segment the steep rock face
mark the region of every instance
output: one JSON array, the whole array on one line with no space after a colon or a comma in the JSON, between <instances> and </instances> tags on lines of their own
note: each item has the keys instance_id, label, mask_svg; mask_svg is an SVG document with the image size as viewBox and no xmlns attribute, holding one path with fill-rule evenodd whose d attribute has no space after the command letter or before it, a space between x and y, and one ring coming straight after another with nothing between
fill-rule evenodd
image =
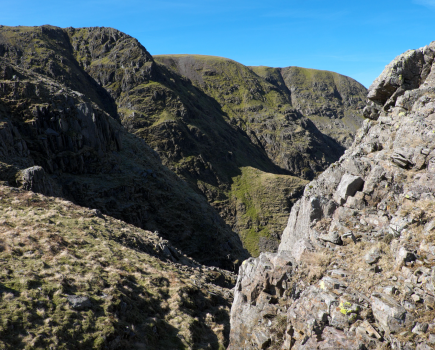
<instances>
[{"instance_id":1,"label":"steep rock face","mask_svg":"<svg viewBox=\"0 0 435 350\"><path fill-rule=\"evenodd\" d=\"M232 123L236 124L247 133L253 143L259 143L273 162L281 167L290 171L294 174L311 178L313 173L323 170L327 164L335 159L344 149L334 140L326 138L318 131L316 127L292 106L291 95L288 88L273 84L255 73L255 71L232 60L223 58L197 55L161 55L155 57L156 60L189 79L199 88L218 102ZM316 99L316 95L306 97Z\"/></svg>"},{"instance_id":2,"label":"steep rock face","mask_svg":"<svg viewBox=\"0 0 435 350\"><path fill-rule=\"evenodd\" d=\"M10 62L28 70L47 76L68 87L85 95L114 118L118 118L116 104L106 90L102 88L99 84L84 71L73 55L73 51L67 33L60 28L47 25L39 27L12 27L0 26L0 56L5 58ZM10 75L10 71L4 66L5 74Z\"/></svg>"},{"instance_id":3,"label":"steep rock face","mask_svg":"<svg viewBox=\"0 0 435 350\"><path fill-rule=\"evenodd\" d=\"M301 114L302 107L292 108L292 96L282 76L282 87L265 80L251 69L231 60L204 56L159 56L155 60L137 40L112 28L70 28L62 29L50 26L34 27L1 27L0 53L11 62L25 69L42 74L73 90L83 94L102 110L121 122L127 130L144 139L160 156L164 164L188 183L195 192L204 196L231 228L238 233L251 254L258 255L259 251L276 250L281 234L279 227L283 225L292 205L300 195L304 184L341 155L344 149L340 143L319 131L315 124ZM324 82L328 88L336 89L342 76L331 74L332 78ZM247 195L242 193L241 188L254 189ZM307 85L315 85L320 81L313 78ZM303 97L320 100L319 94ZM15 74L5 70L9 80ZM268 211L259 212L266 202ZM136 223L146 220L129 218ZM345 99L345 93L339 89L341 98ZM78 186L71 193L84 190ZM330 102L332 110L339 104ZM359 106L354 102L356 114Z\"/></svg>"},{"instance_id":4,"label":"steep rock face","mask_svg":"<svg viewBox=\"0 0 435 350\"><path fill-rule=\"evenodd\" d=\"M19 186L49 195L64 196L79 204L94 208L140 227L159 232L165 238L170 240L187 254L206 264L223 266L232 270L236 261L247 257L239 239L208 204L204 198L193 192L187 184L162 165L157 154L142 140L130 134L113 118L84 95L44 75L16 66L3 56L1 60L0 95L1 141L0 145L1 159L0 168L1 180L6 181L11 185Z\"/></svg>"},{"instance_id":5,"label":"steep rock face","mask_svg":"<svg viewBox=\"0 0 435 350\"><path fill-rule=\"evenodd\" d=\"M261 66L257 67L250 67L254 72L276 86L287 95L293 107L311 120L322 133L330 137L346 148L351 146L354 135L363 122L362 111L365 105L365 96L367 91L361 84L350 78L333 72L296 67L275 68Z\"/></svg>"},{"instance_id":6,"label":"steep rock face","mask_svg":"<svg viewBox=\"0 0 435 350\"><path fill-rule=\"evenodd\" d=\"M435 175L433 166L435 143L435 69L434 62L435 42L423 48L407 52L394 60L369 89L367 110L377 109L363 124L352 147L315 180L307 185L303 196L293 207L277 254L262 254L258 260L249 260L240 267L231 317L230 349L352 349L389 347L393 349L429 349L435 345L435 230ZM242 322L239 315L243 315L247 322Z\"/></svg>"},{"instance_id":7,"label":"steep rock face","mask_svg":"<svg viewBox=\"0 0 435 350\"><path fill-rule=\"evenodd\" d=\"M214 99L193 85L191 81L162 65L157 65L144 47L133 38L110 28L90 28L72 29L67 30L76 59L90 75L104 87L116 101L123 126L142 138L159 153L164 164L188 182L195 191L204 195L231 227L234 231L238 232L251 254L258 254L259 249L276 249L280 234L276 227L282 224L291 206L300 192L304 181L298 181L292 176L281 176L290 172L281 169L272 162L256 138L254 143L246 132L234 123L230 123L220 104ZM284 186L291 189L284 195L272 196L272 211L262 219L254 214L265 200L265 196L253 196L252 200L244 201L233 190L231 183L238 183L251 168L258 169L260 173L267 173L270 181L276 184L270 188L279 188ZM263 183L254 177L249 177L253 187L262 188L257 194L266 192ZM295 153L293 159L300 159L300 155ZM307 165L310 161L306 156L304 161ZM298 120L298 115L289 115ZM296 161L299 168L302 162ZM310 169L309 165L303 167Z\"/></svg>"}]
</instances>

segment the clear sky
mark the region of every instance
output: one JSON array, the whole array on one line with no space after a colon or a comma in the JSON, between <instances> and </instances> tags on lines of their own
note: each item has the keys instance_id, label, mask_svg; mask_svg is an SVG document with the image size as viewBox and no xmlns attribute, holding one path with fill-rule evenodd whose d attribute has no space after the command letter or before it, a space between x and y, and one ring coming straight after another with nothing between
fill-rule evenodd
<instances>
[{"instance_id":1,"label":"clear sky","mask_svg":"<svg viewBox=\"0 0 435 350\"><path fill-rule=\"evenodd\" d=\"M407 50L425 46L435 39L435 0L349 0L345 1L323 0L182 0L174 1L146 0L0 0L0 25L36 25L49 24L62 27L106 26L116 28L138 39L152 55L178 53L213 55L231 58L246 65L263 65L275 67L296 66L334 71L351 77L368 87L394 57Z\"/></svg>"}]
</instances>

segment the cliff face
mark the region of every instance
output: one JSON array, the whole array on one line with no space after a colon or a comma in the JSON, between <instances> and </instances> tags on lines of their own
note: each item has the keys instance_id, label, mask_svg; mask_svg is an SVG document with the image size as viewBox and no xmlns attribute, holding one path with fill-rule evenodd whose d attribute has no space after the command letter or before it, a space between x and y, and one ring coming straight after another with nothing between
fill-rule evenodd
<instances>
[{"instance_id":1,"label":"cliff face","mask_svg":"<svg viewBox=\"0 0 435 350\"><path fill-rule=\"evenodd\" d=\"M159 56L154 59L137 40L112 28L72 28L62 29L50 26L36 27L2 27L0 31L0 55L8 62L28 72L38 74L82 95L115 120L119 120L128 131L145 140L159 155L163 164L188 183L194 191L207 199L234 232L238 233L248 251L256 257L260 251L276 251L280 238L280 228L285 222L292 205L301 194L307 179L311 179L339 157L347 143L333 133L318 131L325 130L316 118L324 118L329 126L344 127L346 137L354 133L353 123L357 124L361 114L360 101L365 93L363 87L350 79L336 74L302 69L305 80L285 69L279 70L280 82L262 76L260 71L227 59L204 56ZM119 210L112 199L110 212L130 222L156 228L169 238L167 230L161 227L173 222L172 218L155 225L149 223L149 213L137 207ZM84 204L83 188L75 182L68 192L79 203ZM55 171L46 164L52 162L40 157L41 164L48 173ZM350 113L355 116L352 123L342 123ZM84 167L93 164L83 158Z\"/></svg>"},{"instance_id":2,"label":"cliff face","mask_svg":"<svg viewBox=\"0 0 435 350\"><path fill-rule=\"evenodd\" d=\"M322 133L328 136L346 148L351 146L356 132L361 126L363 121L362 110L365 105L365 98L367 91L363 86L351 78L332 72L298 67L274 68L259 66L261 67L250 67L254 72L276 86L287 95L293 107L311 120Z\"/></svg>"},{"instance_id":3,"label":"cliff face","mask_svg":"<svg viewBox=\"0 0 435 350\"><path fill-rule=\"evenodd\" d=\"M140 227L159 232L162 237L170 240L185 253L206 264L223 266L233 270L235 261L248 257L238 237L225 223L203 197L194 192L187 184L162 164L157 154L141 139L129 133L119 124L119 115L111 116L113 99L101 89L92 94L92 85L79 85L82 78L98 84L81 68L72 55L72 49L63 40L67 37L62 29L49 27L31 28L22 27L18 28L2 28L1 34L0 109L0 125L1 179L12 185L52 195L63 196L85 206L98 209L105 213ZM37 41L36 54L28 41L32 38ZM107 98L108 104L99 97L99 91ZM33 56L38 58L24 69ZM68 51L61 56L59 47ZM50 68L54 72L51 78ZM22 39L26 44L19 44Z\"/></svg>"},{"instance_id":4,"label":"cliff face","mask_svg":"<svg viewBox=\"0 0 435 350\"><path fill-rule=\"evenodd\" d=\"M257 259L250 258L240 267L231 317L230 349L377 349L381 348L404 349L431 349L435 343L435 207L435 150L435 42L423 48L406 52L390 63L369 89L369 101L365 111L366 119L351 148L316 179L305 187L304 195L293 207L277 254L264 253Z\"/></svg>"}]
</instances>

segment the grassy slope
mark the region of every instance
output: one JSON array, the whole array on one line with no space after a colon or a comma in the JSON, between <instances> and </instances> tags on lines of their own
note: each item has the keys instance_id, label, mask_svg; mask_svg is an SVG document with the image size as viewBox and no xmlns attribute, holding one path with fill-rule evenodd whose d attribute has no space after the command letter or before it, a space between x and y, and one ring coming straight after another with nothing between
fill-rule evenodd
<instances>
[{"instance_id":1,"label":"grassy slope","mask_svg":"<svg viewBox=\"0 0 435 350\"><path fill-rule=\"evenodd\" d=\"M266 250L265 243L260 244L261 237L274 247L277 247L282 229L286 224L289 212L293 203L305 184L300 178L284 175L278 175L262 172L257 169L249 167L243 167L241 175L235 178L231 188L231 196L236 205L237 211L237 221L242 229L240 234L246 248L254 256L258 256L260 252Z\"/></svg>"},{"instance_id":2,"label":"grassy slope","mask_svg":"<svg viewBox=\"0 0 435 350\"><path fill-rule=\"evenodd\" d=\"M318 128L325 134L331 137L347 147L351 145L353 139L353 135L360 126L363 120L362 112L365 102L365 97L367 90L361 84L350 78L334 72L297 67L293 66L284 68L275 68L259 66L257 67L250 67L254 72L268 81L288 92L292 105L313 121Z\"/></svg>"},{"instance_id":3,"label":"grassy slope","mask_svg":"<svg viewBox=\"0 0 435 350\"><path fill-rule=\"evenodd\" d=\"M159 238L151 232L142 230L107 216L97 216L91 211L61 199L48 197L0 185L0 321L0 347L8 349L26 348L31 349L91 349L116 348L145 349L224 348L228 330L229 290L210 283L218 278L231 284L233 278L230 274L208 269L200 266L196 268L160 260L165 257L159 248ZM67 300L68 295L88 296L93 306L81 310L74 309ZM194 262L184 257L185 262L192 267Z\"/></svg>"}]
</instances>

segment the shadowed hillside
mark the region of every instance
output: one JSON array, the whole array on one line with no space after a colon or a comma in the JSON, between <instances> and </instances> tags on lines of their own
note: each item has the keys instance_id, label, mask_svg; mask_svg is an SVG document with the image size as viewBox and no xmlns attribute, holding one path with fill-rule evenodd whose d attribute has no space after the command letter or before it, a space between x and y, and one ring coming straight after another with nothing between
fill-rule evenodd
<instances>
[{"instance_id":1,"label":"shadowed hillside","mask_svg":"<svg viewBox=\"0 0 435 350\"><path fill-rule=\"evenodd\" d=\"M82 93L101 109L120 122L130 132L144 139L161 157L163 164L188 183L195 192L205 197L232 229L239 234L251 254L257 255L259 251L276 249L280 236L280 230L293 203L298 197L306 180L311 179L342 154L346 143L341 137L334 138L334 132L323 134L318 129L326 120L319 124L315 117L305 118L306 97L321 103L330 99L329 91L349 83L350 79L331 73L324 78L302 83L295 79L288 81L285 69L279 71L286 85L275 83L255 70L228 59L203 56L177 55L152 57L136 39L111 28L62 29L49 26L37 27L2 27L0 52L5 59L23 69L43 75L75 91ZM327 110L340 118L344 104L359 118L359 102L363 92L359 87L352 92L353 100L341 91L342 106L332 101ZM292 81L305 92L312 90L312 96L305 96L302 92L298 103L290 92ZM242 181L247 188L258 188L248 199L239 189ZM69 193L79 198L84 189L77 185L69 186ZM127 218L133 211L125 210L124 218L137 224L147 218ZM260 180L261 176L250 176L252 171L267 175L267 184ZM268 210L261 213L261 208L271 198L273 202ZM344 133L347 137L355 131L352 124Z\"/></svg>"}]
</instances>

